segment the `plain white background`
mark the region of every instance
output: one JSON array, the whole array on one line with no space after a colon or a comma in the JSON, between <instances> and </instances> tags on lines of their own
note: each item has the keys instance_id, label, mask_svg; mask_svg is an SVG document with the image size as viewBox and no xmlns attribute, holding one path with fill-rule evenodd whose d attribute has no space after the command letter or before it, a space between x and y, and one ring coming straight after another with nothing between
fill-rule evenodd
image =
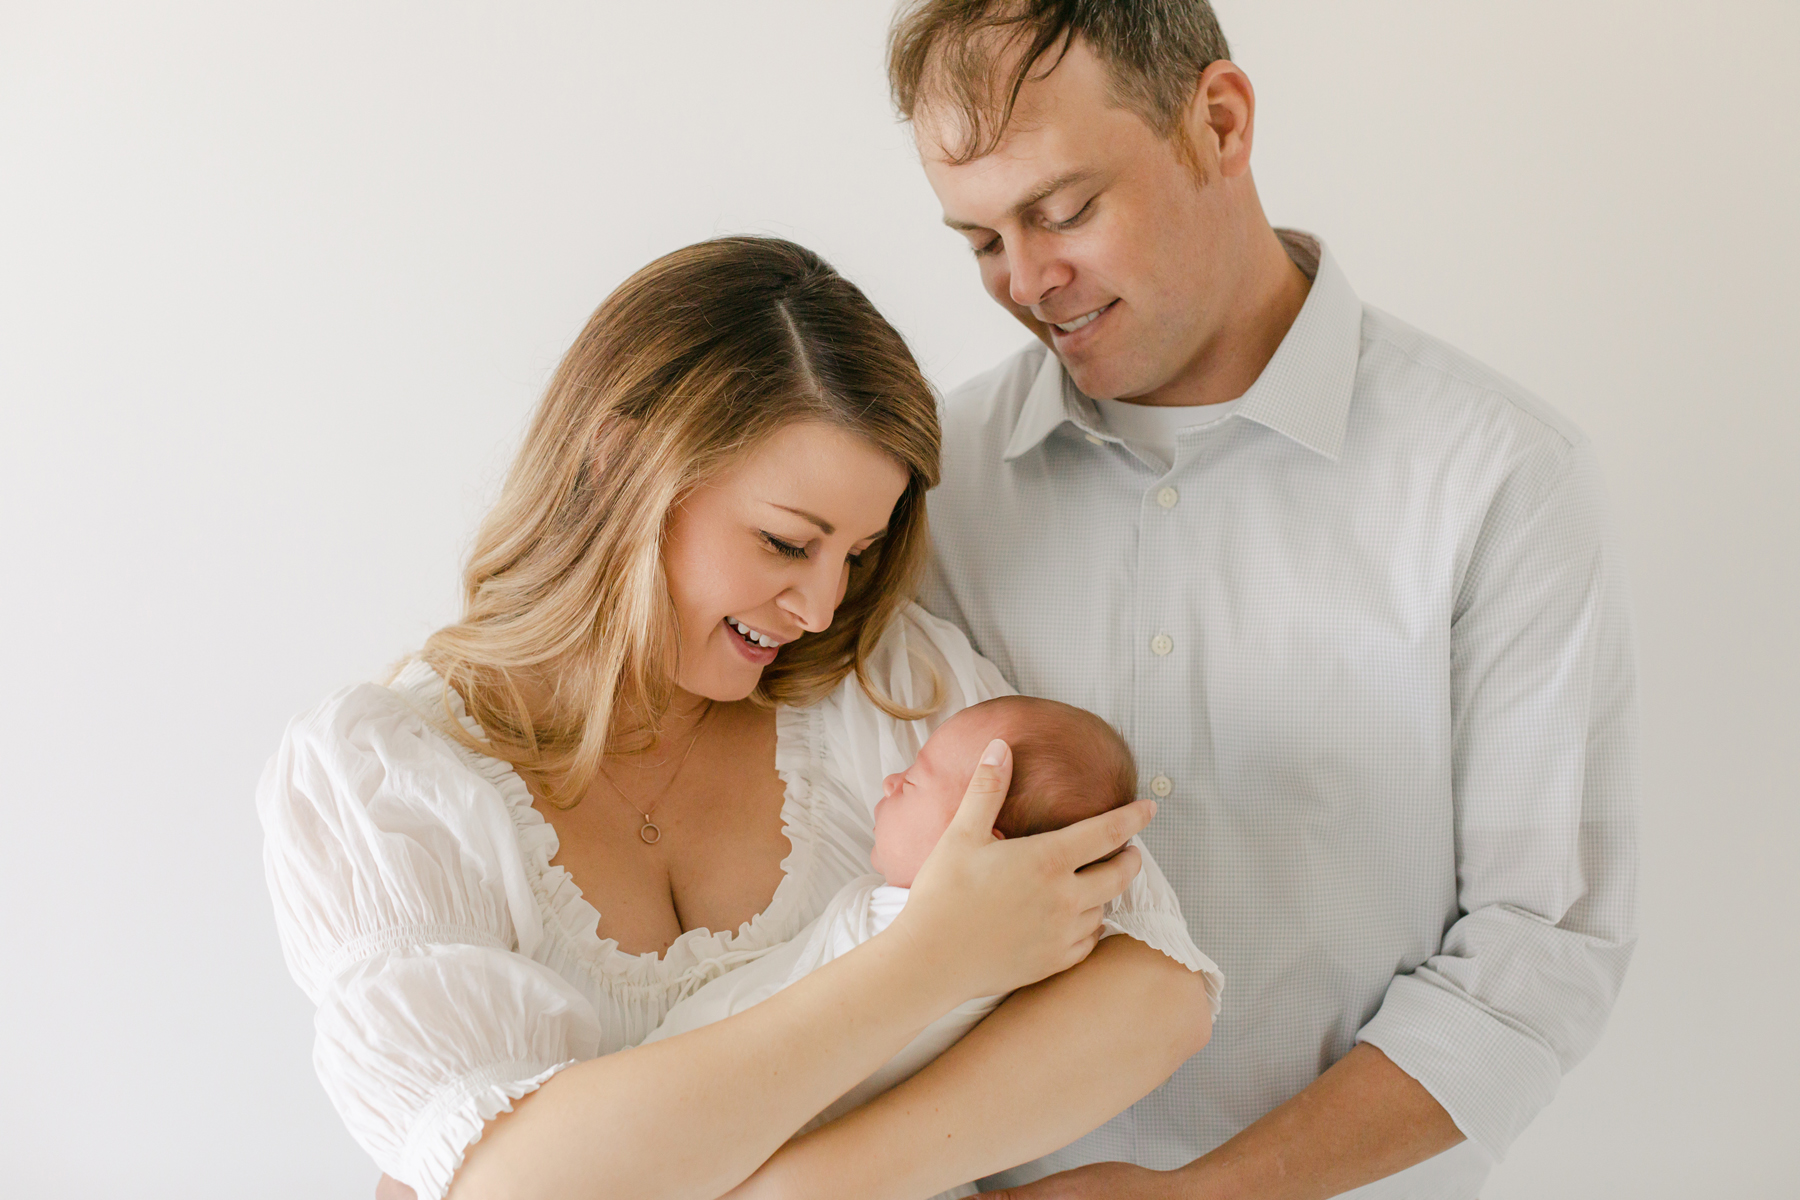
<instances>
[{"instance_id":1,"label":"plain white background","mask_svg":"<svg viewBox=\"0 0 1800 1200\"><path fill-rule=\"evenodd\" d=\"M367 1197L375 1172L342 1131L310 1073L310 1009L282 968L262 881L252 787L288 716L335 688L375 673L455 613L458 563L546 375L594 305L628 272L664 250L723 231L779 232L819 249L859 282L910 339L935 382L948 387L1014 349L1024 335L982 295L961 240L946 231L886 101L880 56L888 0L626 3L58 3L0 3L0 789L0 1193L60 1197ZM1790 756L1800 727L1796 333L1800 16L1778 0L1222 1L1220 14L1261 98L1255 168L1271 217L1326 236L1363 297L1484 358L1569 413L1597 442L1630 558L1641 634L1646 732L1642 944L1606 1037L1493 1177L1488 1198L1790 1194L1800 1040L1793 1030L1800 794Z\"/></svg>"}]
</instances>

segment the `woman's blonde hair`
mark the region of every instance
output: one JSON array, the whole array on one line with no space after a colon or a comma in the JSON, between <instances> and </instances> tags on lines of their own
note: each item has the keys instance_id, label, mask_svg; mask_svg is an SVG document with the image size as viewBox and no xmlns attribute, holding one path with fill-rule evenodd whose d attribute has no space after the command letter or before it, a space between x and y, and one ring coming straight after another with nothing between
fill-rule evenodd
<instances>
[{"instance_id":1,"label":"woman's blonde hair","mask_svg":"<svg viewBox=\"0 0 1800 1200\"><path fill-rule=\"evenodd\" d=\"M921 715L900 707L873 687L864 665L883 632L911 597L927 551L925 493L938 481L940 438L934 396L903 340L860 291L814 253L781 239L730 236L682 248L640 269L602 303L559 366L507 477L502 494L480 529L465 576L465 615L428 638L421 656L443 676L487 735L479 744L453 724L452 733L535 777L551 803L573 805L591 781L603 756L653 745L672 696L679 634L663 570L663 543L671 513L684 496L783 426L819 421L854 432L901 464L909 477L881 542L855 566L831 627L790 643L764 672L753 699L764 704L806 705L824 697L853 670L874 701L901 718Z\"/></svg>"}]
</instances>

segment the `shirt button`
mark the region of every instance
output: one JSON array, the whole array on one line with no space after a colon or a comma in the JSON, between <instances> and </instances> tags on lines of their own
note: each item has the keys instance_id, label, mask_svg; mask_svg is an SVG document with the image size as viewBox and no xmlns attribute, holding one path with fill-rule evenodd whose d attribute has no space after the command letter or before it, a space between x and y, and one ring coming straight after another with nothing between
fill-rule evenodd
<instances>
[{"instance_id":1,"label":"shirt button","mask_svg":"<svg viewBox=\"0 0 1800 1200\"><path fill-rule=\"evenodd\" d=\"M1165 656L1172 652L1174 644L1172 638L1166 634L1160 633L1151 639L1150 646L1154 653L1159 656Z\"/></svg>"},{"instance_id":2,"label":"shirt button","mask_svg":"<svg viewBox=\"0 0 1800 1200\"><path fill-rule=\"evenodd\" d=\"M1153 795L1158 798L1165 798L1173 791L1173 783L1167 776L1159 774L1152 779L1149 786Z\"/></svg>"},{"instance_id":3,"label":"shirt button","mask_svg":"<svg viewBox=\"0 0 1800 1200\"><path fill-rule=\"evenodd\" d=\"M1179 492L1173 487L1164 487L1156 493L1156 501L1163 509L1173 509L1179 502Z\"/></svg>"}]
</instances>

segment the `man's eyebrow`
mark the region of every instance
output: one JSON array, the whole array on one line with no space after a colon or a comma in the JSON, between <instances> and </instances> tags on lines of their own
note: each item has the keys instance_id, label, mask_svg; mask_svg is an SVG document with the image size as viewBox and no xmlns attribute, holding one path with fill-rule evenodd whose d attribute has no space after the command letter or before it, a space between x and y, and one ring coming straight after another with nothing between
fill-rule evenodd
<instances>
[{"instance_id":1,"label":"man's eyebrow","mask_svg":"<svg viewBox=\"0 0 1800 1200\"><path fill-rule=\"evenodd\" d=\"M773 507L801 517L809 521L819 528L825 535L829 536L835 533L835 527L830 523L817 516L803 510L779 504L772 504Z\"/></svg>"},{"instance_id":2,"label":"man's eyebrow","mask_svg":"<svg viewBox=\"0 0 1800 1200\"><path fill-rule=\"evenodd\" d=\"M1066 172L1042 181L1034 187L1009 210L1008 216L1018 216L1062 189L1091 180L1098 172L1090 167ZM976 231L987 227L953 218L947 215L943 219L945 225L960 232Z\"/></svg>"}]
</instances>

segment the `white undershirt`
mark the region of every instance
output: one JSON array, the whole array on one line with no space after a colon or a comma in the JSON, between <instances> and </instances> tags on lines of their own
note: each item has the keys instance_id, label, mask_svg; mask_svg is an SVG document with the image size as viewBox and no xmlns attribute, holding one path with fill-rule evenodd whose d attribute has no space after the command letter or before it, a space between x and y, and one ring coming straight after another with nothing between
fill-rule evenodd
<instances>
[{"instance_id":1,"label":"white undershirt","mask_svg":"<svg viewBox=\"0 0 1800 1200\"><path fill-rule=\"evenodd\" d=\"M1166 470L1174 463L1177 436L1185 430L1211 424L1227 416L1236 409L1241 400L1234 400L1204 405L1176 406L1161 406L1118 400L1094 400L1106 428L1140 456L1158 463Z\"/></svg>"}]
</instances>

